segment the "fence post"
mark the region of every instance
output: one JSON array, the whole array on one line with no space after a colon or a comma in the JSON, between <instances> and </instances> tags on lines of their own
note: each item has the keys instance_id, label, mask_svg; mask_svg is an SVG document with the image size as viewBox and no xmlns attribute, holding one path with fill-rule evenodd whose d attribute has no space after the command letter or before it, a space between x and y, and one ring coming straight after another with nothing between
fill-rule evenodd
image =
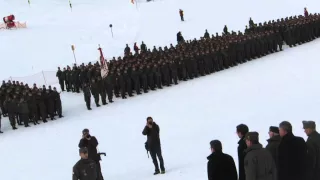
<instances>
[{"instance_id":1,"label":"fence post","mask_svg":"<svg viewBox=\"0 0 320 180\"><path fill-rule=\"evenodd\" d=\"M43 70L42 72L43 78L45 82L46 87L47 85L47 84L45 76Z\"/></svg>"}]
</instances>

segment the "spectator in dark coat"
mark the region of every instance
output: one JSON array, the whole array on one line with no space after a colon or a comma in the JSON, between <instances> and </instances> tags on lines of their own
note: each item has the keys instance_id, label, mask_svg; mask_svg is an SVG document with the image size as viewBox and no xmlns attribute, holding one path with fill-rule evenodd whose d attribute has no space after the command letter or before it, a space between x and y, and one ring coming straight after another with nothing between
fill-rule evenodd
<instances>
[{"instance_id":1,"label":"spectator in dark coat","mask_svg":"<svg viewBox=\"0 0 320 180\"><path fill-rule=\"evenodd\" d=\"M239 176L239 180L246 180L245 175L244 165L245 151L247 148L247 147L246 143L244 139L247 132L248 134L249 130L248 126L244 124L241 124L236 127L238 136L241 139L238 142L238 159L239 165L238 163Z\"/></svg>"},{"instance_id":2,"label":"spectator in dark coat","mask_svg":"<svg viewBox=\"0 0 320 180\"><path fill-rule=\"evenodd\" d=\"M98 156L97 151L98 142L95 136L91 136L88 129L84 129L82 132L82 138L79 143L79 148L83 148L84 147L88 148L89 154L89 158L93 160L98 161L100 160L100 156Z\"/></svg>"},{"instance_id":3,"label":"spectator in dark coat","mask_svg":"<svg viewBox=\"0 0 320 180\"><path fill-rule=\"evenodd\" d=\"M278 157L279 157L278 161L279 165L278 168L279 180L302 180L306 179L306 165L307 151L307 147L305 142L303 138L299 137L293 135L292 130L292 126L289 122L285 121L284 121L280 123L279 128L279 133L282 138L282 139L279 145L278 152Z\"/></svg>"},{"instance_id":4,"label":"spectator in dark coat","mask_svg":"<svg viewBox=\"0 0 320 180\"><path fill-rule=\"evenodd\" d=\"M84 129L82 132L82 138L79 143L79 148L87 148L88 150L88 155L89 159L91 159L96 162L96 166L97 170L98 178L97 180L103 180L102 174L101 171L100 159L101 160L99 153L98 155L97 147L99 143L98 142L95 136L91 136L89 132L89 129Z\"/></svg>"},{"instance_id":5,"label":"spectator in dark coat","mask_svg":"<svg viewBox=\"0 0 320 180\"><path fill-rule=\"evenodd\" d=\"M314 121L303 121L303 127L308 138L306 142L308 150L307 159L307 176L306 180L320 180L320 135L316 130L316 125Z\"/></svg>"},{"instance_id":6,"label":"spectator in dark coat","mask_svg":"<svg viewBox=\"0 0 320 180\"><path fill-rule=\"evenodd\" d=\"M208 180L237 180L237 172L234 160L231 156L222 152L222 145L220 141L218 140L214 140L210 142L210 145L212 154L207 157L208 161L207 166Z\"/></svg>"},{"instance_id":7,"label":"spectator in dark coat","mask_svg":"<svg viewBox=\"0 0 320 180\"><path fill-rule=\"evenodd\" d=\"M163 173L164 175L165 171L164 163L161 150L160 136L159 138L160 129L158 125L153 121L152 117L148 117L147 119L147 123L144 129L143 130L142 134L147 136L147 143L148 149L152 158L154 166L155 166L155 171L154 175L159 174L160 172L157 159L157 155L160 162L160 167L162 175Z\"/></svg>"},{"instance_id":8,"label":"spectator in dark coat","mask_svg":"<svg viewBox=\"0 0 320 180\"><path fill-rule=\"evenodd\" d=\"M277 180L277 172L275 163L269 151L263 148L261 144L259 142L259 134L256 132L248 132L245 137L247 146L248 147L246 157L245 155L244 165L246 176L246 180Z\"/></svg>"},{"instance_id":9,"label":"spectator in dark coat","mask_svg":"<svg viewBox=\"0 0 320 180\"><path fill-rule=\"evenodd\" d=\"M79 152L81 159L74 165L73 170L72 180L97 180L98 178L96 163L92 159L88 158L88 149L86 148L81 148L79 151Z\"/></svg>"},{"instance_id":10,"label":"spectator in dark coat","mask_svg":"<svg viewBox=\"0 0 320 180\"><path fill-rule=\"evenodd\" d=\"M266 148L271 154L275 162L277 169L278 167L278 149L281 139L281 138L279 134L279 128L275 126L271 126L269 129L269 135L270 139L267 140L268 144L267 144Z\"/></svg>"}]
</instances>

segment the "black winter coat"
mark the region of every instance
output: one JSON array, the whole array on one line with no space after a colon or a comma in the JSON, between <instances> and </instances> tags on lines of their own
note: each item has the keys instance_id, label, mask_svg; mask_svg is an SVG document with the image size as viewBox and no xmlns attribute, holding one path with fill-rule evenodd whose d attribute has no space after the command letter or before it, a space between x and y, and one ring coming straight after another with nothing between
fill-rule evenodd
<instances>
[{"instance_id":1,"label":"black winter coat","mask_svg":"<svg viewBox=\"0 0 320 180\"><path fill-rule=\"evenodd\" d=\"M93 136L89 136L91 138L90 140L83 138L80 140L78 147L79 145L79 149L80 148L86 147L88 150L88 157L93 160L96 161L97 161L101 160L100 155L98 155L97 149L98 143L97 139Z\"/></svg>"},{"instance_id":2,"label":"black winter coat","mask_svg":"<svg viewBox=\"0 0 320 180\"><path fill-rule=\"evenodd\" d=\"M81 159L74 165L73 170L72 180L97 180L98 176L97 172L97 167L96 162L90 159Z\"/></svg>"},{"instance_id":3,"label":"black winter coat","mask_svg":"<svg viewBox=\"0 0 320 180\"><path fill-rule=\"evenodd\" d=\"M208 161L207 166L208 180L237 180L237 172L234 160L230 155L222 153L223 152L215 152L211 154L211 155L207 157Z\"/></svg>"},{"instance_id":4,"label":"black winter coat","mask_svg":"<svg viewBox=\"0 0 320 180\"><path fill-rule=\"evenodd\" d=\"M303 138L294 136L292 133L289 133L284 136L283 136L278 148L279 154L279 162L278 160L279 165L278 172L279 176L279 180L304 180L306 177L306 167L307 147L305 142Z\"/></svg>"},{"instance_id":5,"label":"black winter coat","mask_svg":"<svg viewBox=\"0 0 320 180\"><path fill-rule=\"evenodd\" d=\"M307 159L307 179L305 180L320 180L320 135L318 132L314 131L308 137L308 138L306 142L308 150Z\"/></svg>"},{"instance_id":6,"label":"black winter coat","mask_svg":"<svg viewBox=\"0 0 320 180\"><path fill-rule=\"evenodd\" d=\"M147 135L147 140L148 148L152 151L153 149L160 148L161 146L159 134L160 133L160 129L158 125L154 122L153 123L152 128L150 128L147 126L146 125L142 133L143 135Z\"/></svg>"},{"instance_id":7,"label":"black winter coat","mask_svg":"<svg viewBox=\"0 0 320 180\"><path fill-rule=\"evenodd\" d=\"M274 136L267 140L268 142L267 146L264 148L266 149L270 152L273 158L277 168L278 170L278 149L281 139L281 137L279 136Z\"/></svg>"},{"instance_id":8,"label":"black winter coat","mask_svg":"<svg viewBox=\"0 0 320 180\"><path fill-rule=\"evenodd\" d=\"M246 154L245 150L247 149L246 141L245 143L244 137L240 139L238 143L238 157L239 165L238 163L239 173L239 180L246 180L244 166L244 159Z\"/></svg>"},{"instance_id":9,"label":"black winter coat","mask_svg":"<svg viewBox=\"0 0 320 180\"><path fill-rule=\"evenodd\" d=\"M28 104L25 100L24 102L20 102L18 106L19 108L19 113L22 114L29 114L29 111Z\"/></svg>"}]
</instances>

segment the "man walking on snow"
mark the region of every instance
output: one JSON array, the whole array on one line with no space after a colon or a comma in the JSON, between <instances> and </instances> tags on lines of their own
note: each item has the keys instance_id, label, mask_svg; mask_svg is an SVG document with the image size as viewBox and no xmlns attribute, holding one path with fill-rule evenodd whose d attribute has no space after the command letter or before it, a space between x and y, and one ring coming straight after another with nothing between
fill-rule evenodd
<instances>
[{"instance_id":1,"label":"man walking on snow","mask_svg":"<svg viewBox=\"0 0 320 180\"><path fill-rule=\"evenodd\" d=\"M165 169L163 159L161 150L161 146L159 134L160 130L159 126L154 122L153 121L152 117L148 117L147 119L147 123L142 133L142 134L147 136L147 145L155 167L155 171L154 175L156 175L160 173L159 166L158 167L157 155L160 162L161 175L165 173Z\"/></svg>"}]
</instances>

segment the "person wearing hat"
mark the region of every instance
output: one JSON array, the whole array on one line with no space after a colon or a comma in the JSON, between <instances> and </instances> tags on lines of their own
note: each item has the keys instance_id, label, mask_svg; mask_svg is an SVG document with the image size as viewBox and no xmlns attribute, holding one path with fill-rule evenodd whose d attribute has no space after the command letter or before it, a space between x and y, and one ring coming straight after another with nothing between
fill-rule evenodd
<instances>
[{"instance_id":1,"label":"person wearing hat","mask_svg":"<svg viewBox=\"0 0 320 180\"><path fill-rule=\"evenodd\" d=\"M284 121L279 124L279 133L281 137L281 141L278 148L278 170L279 180L285 179L292 180L303 180L307 177L305 177L306 173L306 167L305 169L307 154L307 147L305 142L303 138L294 135L292 131L292 126L288 121Z\"/></svg>"},{"instance_id":2,"label":"person wearing hat","mask_svg":"<svg viewBox=\"0 0 320 180\"><path fill-rule=\"evenodd\" d=\"M308 150L307 159L307 180L319 180L320 178L320 135L316 130L316 125L314 121L303 121L303 128L308 138L306 142Z\"/></svg>"},{"instance_id":3,"label":"person wearing hat","mask_svg":"<svg viewBox=\"0 0 320 180\"><path fill-rule=\"evenodd\" d=\"M238 159L239 165L238 163L239 171L239 180L246 180L244 166L244 159L246 154L245 151L247 148L247 146L244 138L245 138L246 133L250 132L249 131L249 129L247 125L243 124L239 124L236 128L236 130L237 134L240 139L238 142Z\"/></svg>"},{"instance_id":4,"label":"person wearing hat","mask_svg":"<svg viewBox=\"0 0 320 180\"><path fill-rule=\"evenodd\" d=\"M218 140L214 140L210 142L211 155L210 155L206 158L208 159L207 168L208 180L236 180L238 179L237 172L234 160L231 156L222 152L222 143Z\"/></svg>"},{"instance_id":5,"label":"person wearing hat","mask_svg":"<svg viewBox=\"0 0 320 180\"><path fill-rule=\"evenodd\" d=\"M264 149L260 143L259 142L259 133L257 132L248 132L245 136L245 140L248 147L246 151L247 153L245 157L244 164L245 172L246 176L246 180L277 180L277 171L275 163L272 156L268 150Z\"/></svg>"},{"instance_id":6,"label":"person wearing hat","mask_svg":"<svg viewBox=\"0 0 320 180\"><path fill-rule=\"evenodd\" d=\"M156 175L160 173L157 158L158 157L160 164L161 174L164 174L165 172L164 162L163 160L161 148L160 135L159 136L160 130L160 129L158 125L154 122L152 117L147 117L147 121L146 125L143 130L142 134L147 136L147 147L149 151L153 161L153 163L155 167L155 171L154 175Z\"/></svg>"},{"instance_id":7,"label":"person wearing hat","mask_svg":"<svg viewBox=\"0 0 320 180\"><path fill-rule=\"evenodd\" d=\"M279 128L275 126L270 126L269 131L269 137L270 137L267 141L268 143L265 148L270 152L275 162L277 168L278 166L278 149L281 139L281 138L279 134Z\"/></svg>"},{"instance_id":8,"label":"person wearing hat","mask_svg":"<svg viewBox=\"0 0 320 180\"><path fill-rule=\"evenodd\" d=\"M91 91L89 83L85 82L83 85L82 89L84 94L84 99L86 103L86 106L88 110L92 110L91 107Z\"/></svg>"},{"instance_id":9,"label":"person wearing hat","mask_svg":"<svg viewBox=\"0 0 320 180\"><path fill-rule=\"evenodd\" d=\"M89 130L90 129L84 129L82 132L82 138L79 143L78 147L81 148L87 148L88 152L88 156L90 160L91 159L96 162L98 174L99 177L101 177L99 180L102 179L101 167L100 162L101 158L97 150L98 142L95 136L91 136Z\"/></svg>"},{"instance_id":10,"label":"person wearing hat","mask_svg":"<svg viewBox=\"0 0 320 180\"><path fill-rule=\"evenodd\" d=\"M88 155L88 149L84 147L79 149L79 152L81 159L74 165L73 170L72 180L97 180L98 178L96 163L96 162L89 158Z\"/></svg>"}]
</instances>

